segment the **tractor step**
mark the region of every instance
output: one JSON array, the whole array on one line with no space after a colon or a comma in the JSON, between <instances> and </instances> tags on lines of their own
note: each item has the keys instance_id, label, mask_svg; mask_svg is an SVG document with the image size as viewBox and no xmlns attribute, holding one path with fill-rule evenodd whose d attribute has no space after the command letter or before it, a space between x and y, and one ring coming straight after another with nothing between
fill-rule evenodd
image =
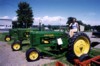
<instances>
[{"instance_id":1,"label":"tractor step","mask_svg":"<svg viewBox=\"0 0 100 66\"><path fill-rule=\"evenodd\" d=\"M75 65L73 66L92 66L92 64L96 65L96 66L100 65L100 54L99 56L95 56L95 57L89 59L82 62L79 61L79 59L74 59Z\"/></svg>"}]
</instances>

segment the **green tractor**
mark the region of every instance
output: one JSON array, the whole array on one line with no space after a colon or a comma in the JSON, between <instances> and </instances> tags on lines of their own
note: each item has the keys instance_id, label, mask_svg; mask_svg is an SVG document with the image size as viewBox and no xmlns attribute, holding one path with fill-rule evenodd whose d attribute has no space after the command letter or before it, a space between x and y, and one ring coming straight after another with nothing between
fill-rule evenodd
<instances>
[{"instance_id":1,"label":"green tractor","mask_svg":"<svg viewBox=\"0 0 100 66\"><path fill-rule=\"evenodd\" d=\"M72 60L72 59L76 58L80 58L82 61L86 56L86 54L87 56L90 50L90 43L91 43L89 38L85 33L81 32L75 33L73 37L71 38L68 36L70 35L64 32L47 31L40 31L32 32L31 30L30 35L30 45L31 45L30 49L27 50L26 55L26 60L29 61L34 61L39 60L42 55L42 54L46 54L53 57L57 58L62 56L67 55L68 59Z\"/></svg>"},{"instance_id":2,"label":"green tractor","mask_svg":"<svg viewBox=\"0 0 100 66\"><path fill-rule=\"evenodd\" d=\"M28 40L29 42L30 32L31 31L35 31L33 32L38 31L40 31L38 29L34 29L26 28L19 28L17 31L17 38L15 37L14 41L11 46L11 47L13 51L17 51L22 49L22 43L23 41L27 41Z\"/></svg>"},{"instance_id":3,"label":"green tractor","mask_svg":"<svg viewBox=\"0 0 100 66\"><path fill-rule=\"evenodd\" d=\"M9 32L9 34L5 36L4 40L7 42L12 40L13 39L19 35L16 34L18 34L17 30L19 29L10 29Z\"/></svg>"}]
</instances>

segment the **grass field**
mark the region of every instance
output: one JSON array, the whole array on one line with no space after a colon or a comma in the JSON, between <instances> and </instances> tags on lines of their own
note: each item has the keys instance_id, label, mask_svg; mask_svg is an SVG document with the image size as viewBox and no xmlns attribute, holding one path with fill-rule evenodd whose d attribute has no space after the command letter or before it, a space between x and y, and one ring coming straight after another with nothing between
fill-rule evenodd
<instances>
[{"instance_id":1,"label":"grass field","mask_svg":"<svg viewBox=\"0 0 100 66\"><path fill-rule=\"evenodd\" d=\"M5 35L9 34L7 33L0 33L0 41L4 41L4 39Z\"/></svg>"},{"instance_id":2,"label":"grass field","mask_svg":"<svg viewBox=\"0 0 100 66\"><path fill-rule=\"evenodd\" d=\"M95 56L100 55L100 49L95 48L91 48L93 49L90 51L90 56L93 56L91 57ZM29 39L28 41L24 41L23 44L22 50L20 51L25 52L26 52L26 49L27 51L30 47L29 43ZM73 66L73 65L69 63L66 59L66 57L62 57L60 58L55 60L62 62L64 64L68 64L64 66ZM4 38L6 34L7 36L7 33L1 33L0 36L0 41L3 41L4 43ZM53 63L44 64L43 66L54 66L55 64L55 62L51 62ZM8 42L9 46L10 45L13 43L13 39L12 41Z\"/></svg>"}]
</instances>

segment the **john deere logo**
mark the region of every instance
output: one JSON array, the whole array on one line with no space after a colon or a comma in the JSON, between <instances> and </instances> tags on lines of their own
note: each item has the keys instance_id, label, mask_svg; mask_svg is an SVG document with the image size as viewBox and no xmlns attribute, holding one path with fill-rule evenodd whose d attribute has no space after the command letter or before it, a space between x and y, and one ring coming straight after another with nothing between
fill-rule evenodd
<instances>
[{"instance_id":1,"label":"john deere logo","mask_svg":"<svg viewBox=\"0 0 100 66\"><path fill-rule=\"evenodd\" d=\"M54 34L46 34L43 36L54 36Z\"/></svg>"}]
</instances>

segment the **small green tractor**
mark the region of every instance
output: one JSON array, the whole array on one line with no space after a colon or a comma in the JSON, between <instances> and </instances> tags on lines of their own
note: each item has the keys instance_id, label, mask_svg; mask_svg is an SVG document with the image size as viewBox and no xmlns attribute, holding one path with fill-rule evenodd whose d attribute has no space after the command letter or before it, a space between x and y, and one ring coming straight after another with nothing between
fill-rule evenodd
<instances>
[{"instance_id":1,"label":"small green tractor","mask_svg":"<svg viewBox=\"0 0 100 66\"><path fill-rule=\"evenodd\" d=\"M18 30L17 32L18 29L10 29L9 32L9 34L5 36L4 40L8 42L9 41L10 41L16 37L17 37Z\"/></svg>"},{"instance_id":2,"label":"small green tractor","mask_svg":"<svg viewBox=\"0 0 100 66\"><path fill-rule=\"evenodd\" d=\"M68 59L72 60L72 59L76 58L80 58L82 61L84 57L85 59L86 54L87 56L90 50L91 45L90 47L90 45L91 43L89 38L85 33L81 32L75 33L73 37L71 38L68 36L70 35L64 32L48 31L37 31L35 32L31 31L30 34L30 46L31 44L30 50L29 48L26 52L26 60L29 61L35 61L41 59L39 58L43 56L43 54L47 54L48 55L56 58L59 57L66 55L67 55Z\"/></svg>"},{"instance_id":3,"label":"small green tractor","mask_svg":"<svg viewBox=\"0 0 100 66\"><path fill-rule=\"evenodd\" d=\"M38 31L40 31L38 29L34 29L26 28L20 28L18 29L17 30L17 38L15 35L14 41L11 46L11 47L13 51L17 51L21 49L22 47L22 43L25 39L26 42L28 40L29 42L30 32L31 31L35 31L33 32ZM20 45L20 46L19 47L19 45Z\"/></svg>"}]
</instances>

